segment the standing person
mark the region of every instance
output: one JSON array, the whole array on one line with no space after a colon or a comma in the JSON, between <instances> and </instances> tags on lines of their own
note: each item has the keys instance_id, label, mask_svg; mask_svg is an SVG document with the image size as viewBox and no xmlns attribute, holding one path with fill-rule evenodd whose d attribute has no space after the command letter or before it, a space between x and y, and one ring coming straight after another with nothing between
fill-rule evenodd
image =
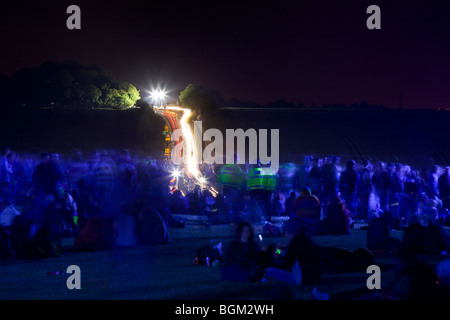
<instances>
[{"instance_id":1,"label":"standing person","mask_svg":"<svg viewBox=\"0 0 450 320\"><path fill-rule=\"evenodd\" d=\"M264 174L263 177L263 205L265 209L266 213L268 217L268 221L271 221L271 217L273 213L271 209L271 204L277 184L278 179L278 175L271 170L271 168L265 167L263 168L262 169Z\"/></svg>"},{"instance_id":2,"label":"standing person","mask_svg":"<svg viewBox=\"0 0 450 320\"><path fill-rule=\"evenodd\" d=\"M79 150L75 150L72 154L70 161L68 162L67 171L67 179L69 186L70 190L77 192L77 185L80 180L88 180L89 166L83 159L83 153Z\"/></svg>"},{"instance_id":3,"label":"standing person","mask_svg":"<svg viewBox=\"0 0 450 320\"><path fill-rule=\"evenodd\" d=\"M242 190L245 183L245 177L243 173L241 168L237 164L237 156L235 156L235 163L230 164L226 164L221 167L218 174L218 185L224 196L229 202L231 208L230 212L232 220L237 220L241 210L242 204Z\"/></svg>"},{"instance_id":4,"label":"standing person","mask_svg":"<svg viewBox=\"0 0 450 320\"><path fill-rule=\"evenodd\" d=\"M119 155L118 166L117 165L118 171L118 190L117 190L119 197L122 201L131 201L131 200L135 194L136 188L136 168L131 159L130 152L127 150L122 150Z\"/></svg>"},{"instance_id":5,"label":"standing person","mask_svg":"<svg viewBox=\"0 0 450 320\"><path fill-rule=\"evenodd\" d=\"M36 166L32 176L32 184L35 195L35 210L31 210L27 214L27 218L34 221L45 222L46 217L45 216L48 212L48 208L49 202L54 202L60 199L60 194L57 189L63 177L62 172L58 164L56 159L51 159L49 154L45 152L41 154L41 162Z\"/></svg>"},{"instance_id":6,"label":"standing person","mask_svg":"<svg viewBox=\"0 0 450 320\"><path fill-rule=\"evenodd\" d=\"M62 173L58 164L55 160L51 160L49 153L41 153L41 161L36 167L33 173L32 184L37 193L43 196L50 194L55 194L56 188L58 184L62 178Z\"/></svg>"},{"instance_id":7,"label":"standing person","mask_svg":"<svg viewBox=\"0 0 450 320\"><path fill-rule=\"evenodd\" d=\"M0 200L6 203L10 203L12 200L12 165L8 159L11 153L10 149L7 147L2 147L2 154L0 160Z\"/></svg>"},{"instance_id":8,"label":"standing person","mask_svg":"<svg viewBox=\"0 0 450 320\"><path fill-rule=\"evenodd\" d=\"M254 239L254 231L252 226L247 222L242 222L237 227L234 240L229 243L226 253L225 262L221 272L221 276L222 280L240 281L242 282L255 281L258 273L258 268L257 263L259 247L258 243Z\"/></svg>"},{"instance_id":9,"label":"standing person","mask_svg":"<svg viewBox=\"0 0 450 320\"><path fill-rule=\"evenodd\" d=\"M429 173L427 177L427 196L430 198L438 197L439 195L439 182L438 184L439 176L439 166L435 165L434 165Z\"/></svg>"},{"instance_id":10,"label":"standing person","mask_svg":"<svg viewBox=\"0 0 450 320\"><path fill-rule=\"evenodd\" d=\"M294 186L296 190L300 190L302 187L310 185L309 184L309 174L312 167L311 164L312 157L310 156L305 156L303 165L300 166L296 172L294 179Z\"/></svg>"},{"instance_id":11,"label":"standing person","mask_svg":"<svg viewBox=\"0 0 450 320\"><path fill-rule=\"evenodd\" d=\"M385 163L381 161L377 163L377 170L374 174L372 179L372 183L376 190L378 196L380 200L380 204L381 210L385 211L389 211L389 198L391 190L393 183L391 173L387 171Z\"/></svg>"},{"instance_id":12,"label":"standing person","mask_svg":"<svg viewBox=\"0 0 450 320\"><path fill-rule=\"evenodd\" d=\"M264 193L264 172L260 166L259 162L258 165L250 170L247 177L246 183L246 187L252 201L256 204L257 208L259 208L262 213L261 215L265 213L261 211L264 211L264 205L263 201Z\"/></svg>"},{"instance_id":13,"label":"standing person","mask_svg":"<svg viewBox=\"0 0 450 320\"><path fill-rule=\"evenodd\" d=\"M355 201L355 195L357 191L357 187L359 180L359 175L355 168L355 163L352 159L346 163L346 170L341 174L340 179L340 183L339 188L348 209L353 212L355 207L354 205Z\"/></svg>"},{"instance_id":14,"label":"standing person","mask_svg":"<svg viewBox=\"0 0 450 320\"><path fill-rule=\"evenodd\" d=\"M446 167L444 170L443 174L439 177L438 182L439 196L443 203L443 207L450 210L450 167Z\"/></svg>"},{"instance_id":15,"label":"standing person","mask_svg":"<svg viewBox=\"0 0 450 320\"><path fill-rule=\"evenodd\" d=\"M309 176L309 186L311 190L312 194L317 195L315 196L320 197L322 193L321 174L321 168L319 158L314 158L313 161L313 165L310 171Z\"/></svg>"},{"instance_id":16,"label":"standing person","mask_svg":"<svg viewBox=\"0 0 450 320\"><path fill-rule=\"evenodd\" d=\"M359 173L360 178L358 183L357 190L358 206L359 218L364 219L368 219L369 197L372 190L372 165L368 160L364 160L362 164L363 166Z\"/></svg>"},{"instance_id":17,"label":"standing person","mask_svg":"<svg viewBox=\"0 0 450 320\"><path fill-rule=\"evenodd\" d=\"M323 201L326 203L330 202L332 198L338 190L338 172L337 168L338 158L339 157L333 156L328 163L322 166L321 172L321 176L323 183Z\"/></svg>"},{"instance_id":18,"label":"standing person","mask_svg":"<svg viewBox=\"0 0 450 320\"><path fill-rule=\"evenodd\" d=\"M103 150L99 153L95 153L95 159L92 167L94 178L94 183L98 191L99 199L99 204L107 204L112 197L112 193L114 189L114 183L115 177L116 167L114 163L110 158L106 150Z\"/></svg>"},{"instance_id":19,"label":"standing person","mask_svg":"<svg viewBox=\"0 0 450 320\"><path fill-rule=\"evenodd\" d=\"M389 210L393 218L398 218L400 215L400 200L402 191L404 186L400 178L399 171L399 165L392 163L388 167L388 171L391 175L391 184L392 182L391 191L388 199L389 203Z\"/></svg>"}]
</instances>

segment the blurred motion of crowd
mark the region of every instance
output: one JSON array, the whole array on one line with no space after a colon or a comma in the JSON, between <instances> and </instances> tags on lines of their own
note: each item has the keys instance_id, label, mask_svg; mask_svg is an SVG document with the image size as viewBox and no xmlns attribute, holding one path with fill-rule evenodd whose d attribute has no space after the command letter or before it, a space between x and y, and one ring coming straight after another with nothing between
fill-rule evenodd
<instances>
[{"instance_id":1,"label":"blurred motion of crowd","mask_svg":"<svg viewBox=\"0 0 450 320\"><path fill-rule=\"evenodd\" d=\"M163 160L131 154L128 150L116 151L99 150L86 155L78 150L64 156L54 153L17 153L4 146L0 157L0 260L47 257L64 254L66 238L75 237L75 249L80 250L99 250L114 247L129 247L141 244L168 243L169 237L168 228L180 228L184 227L183 214L207 215L210 224L215 224L246 221L254 222L269 221L278 216L286 216L300 218L308 235L332 234L348 234L355 221L372 221L388 215L390 228L397 229L416 221L423 224L450 225L448 214L450 206L450 169L441 167L417 168L405 164L349 160L345 162L335 156L320 158L305 156L301 164L282 162L278 172L271 172L268 166L244 164L200 165L206 185L191 185L188 192L182 188L190 184L182 175L177 182L172 173L172 164ZM206 186L213 186L220 192L214 197Z\"/></svg>"}]
</instances>

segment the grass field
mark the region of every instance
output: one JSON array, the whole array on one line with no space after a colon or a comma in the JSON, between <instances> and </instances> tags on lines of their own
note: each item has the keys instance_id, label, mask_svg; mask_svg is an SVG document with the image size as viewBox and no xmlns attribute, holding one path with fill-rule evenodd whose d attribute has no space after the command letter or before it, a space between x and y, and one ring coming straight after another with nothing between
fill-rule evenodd
<instances>
[{"instance_id":1,"label":"grass field","mask_svg":"<svg viewBox=\"0 0 450 320\"><path fill-rule=\"evenodd\" d=\"M188 224L185 229L170 229L171 241L166 245L139 247L127 249L96 252L70 253L63 257L29 261L8 262L0 265L0 299L264 299L271 296L271 290L280 283L270 279L262 283L243 283L225 282L220 280L220 268L193 265L197 249L206 244L215 244L221 240L225 247L232 238L234 226L226 225L209 227L201 225ZM357 273L339 274L325 273L319 289L326 293L335 293L364 287L367 277L366 273ZM354 230L350 236L325 236L313 237L318 244L353 249L365 247L366 231ZM66 286L67 275L48 275L48 271L64 270L73 263L81 268L81 290L68 290ZM311 299L312 287L302 287L290 286L296 299ZM378 256L376 262L386 266L394 263L392 256ZM382 271L382 286L392 278L393 271ZM285 238L270 239L264 238L264 245L274 242L286 242ZM401 232L393 232L394 236L401 237ZM256 226L257 232L262 226Z\"/></svg>"}]
</instances>

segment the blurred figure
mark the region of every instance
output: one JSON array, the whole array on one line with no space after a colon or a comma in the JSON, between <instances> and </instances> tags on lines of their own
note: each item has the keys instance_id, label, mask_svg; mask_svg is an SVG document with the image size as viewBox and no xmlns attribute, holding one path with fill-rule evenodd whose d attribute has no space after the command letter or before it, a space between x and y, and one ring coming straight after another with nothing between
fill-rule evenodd
<instances>
[{"instance_id":1,"label":"blurred figure","mask_svg":"<svg viewBox=\"0 0 450 320\"><path fill-rule=\"evenodd\" d=\"M3 147L1 151L0 166L0 201L11 203L13 195L12 190L12 165L9 159L11 152L8 147Z\"/></svg>"},{"instance_id":2,"label":"blurred figure","mask_svg":"<svg viewBox=\"0 0 450 320\"><path fill-rule=\"evenodd\" d=\"M323 200L327 205L338 190L338 174L337 165L339 158L335 156L330 158L329 163L322 166L321 171L321 178L323 182Z\"/></svg>"},{"instance_id":3,"label":"blurred figure","mask_svg":"<svg viewBox=\"0 0 450 320\"><path fill-rule=\"evenodd\" d=\"M186 198L185 198L180 190L175 190L172 195L170 199L170 212L173 214L186 214L188 209L188 202Z\"/></svg>"},{"instance_id":4,"label":"blurred figure","mask_svg":"<svg viewBox=\"0 0 450 320\"><path fill-rule=\"evenodd\" d=\"M379 161L376 166L376 170L372 178L372 183L376 191L380 201L380 206L381 210L385 211L389 211L389 196L392 188L393 182L391 174L387 169L385 162Z\"/></svg>"},{"instance_id":5,"label":"blurred figure","mask_svg":"<svg viewBox=\"0 0 450 320\"><path fill-rule=\"evenodd\" d=\"M274 192L271 201L271 208L272 216L280 216L285 214L285 202L286 200L284 195L280 192Z\"/></svg>"},{"instance_id":6,"label":"blurred figure","mask_svg":"<svg viewBox=\"0 0 450 320\"><path fill-rule=\"evenodd\" d=\"M241 282L255 281L258 274L258 268L257 263L259 247L258 243L254 239L254 231L252 226L247 222L241 222L236 229L235 239L229 243L226 253L225 263L221 271L222 280L240 281Z\"/></svg>"},{"instance_id":7,"label":"blurred figure","mask_svg":"<svg viewBox=\"0 0 450 320\"><path fill-rule=\"evenodd\" d=\"M290 217L295 217L300 219L303 221L305 229L304 232L309 235L314 235L317 231L320 221L321 205L319 200L316 196L312 195L310 190L307 186L300 189L300 196L295 200L293 205L295 213Z\"/></svg>"},{"instance_id":8,"label":"blurred figure","mask_svg":"<svg viewBox=\"0 0 450 320\"><path fill-rule=\"evenodd\" d=\"M450 167L446 167L444 170L443 174L439 177L438 182L439 196L443 203L443 207L446 209L450 210Z\"/></svg>"},{"instance_id":9,"label":"blurred figure","mask_svg":"<svg viewBox=\"0 0 450 320\"><path fill-rule=\"evenodd\" d=\"M32 183L33 187L36 191L36 199L39 207L41 207L43 199L47 194L55 194L56 187L62 178L62 174L58 164L55 160L51 160L49 153L41 153L41 163L37 165L33 173Z\"/></svg>"},{"instance_id":10,"label":"blurred figure","mask_svg":"<svg viewBox=\"0 0 450 320\"><path fill-rule=\"evenodd\" d=\"M300 166L296 172L294 179L294 188L299 191L302 187L310 185L309 184L309 174L312 167L312 162L311 164L312 157L310 156L305 156L304 158L303 165Z\"/></svg>"},{"instance_id":11,"label":"blurred figure","mask_svg":"<svg viewBox=\"0 0 450 320\"><path fill-rule=\"evenodd\" d=\"M281 268L267 268L265 275L267 278L271 277L284 282L299 285L316 285L320 283L321 276L320 247L314 243L315 242L304 233L304 223L298 218L290 218L285 225L285 235L289 241L284 259Z\"/></svg>"},{"instance_id":12,"label":"blurred figure","mask_svg":"<svg viewBox=\"0 0 450 320\"><path fill-rule=\"evenodd\" d=\"M138 245L136 218L132 214L129 209L127 211L125 208L121 214L114 219L113 224L113 228L114 242L115 246L120 247L132 247Z\"/></svg>"},{"instance_id":13,"label":"blurred figure","mask_svg":"<svg viewBox=\"0 0 450 320\"><path fill-rule=\"evenodd\" d=\"M67 181L69 185L70 190L76 190L77 184L80 180L84 180L88 179L89 169L89 165L84 161L83 156L80 150L74 150L72 155L67 165Z\"/></svg>"},{"instance_id":14,"label":"blurred figure","mask_svg":"<svg viewBox=\"0 0 450 320\"><path fill-rule=\"evenodd\" d=\"M189 208L189 212L192 214L202 214L204 211L204 209L201 202L201 187L200 185L196 185L192 191L188 193L187 198L188 198Z\"/></svg>"},{"instance_id":15,"label":"blurred figure","mask_svg":"<svg viewBox=\"0 0 450 320\"><path fill-rule=\"evenodd\" d=\"M351 219L348 212L345 207L344 202L337 194L332 199L332 200L327 210L327 215L324 221L325 233L332 235L341 235L350 234Z\"/></svg>"},{"instance_id":16,"label":"blurred figure","mask_svg":"<svg viewBox=\"0 0 450 320\"><path fill-rule=\"evenodd\" d=\"M231 207L230 213L233 219L237 219L239 215L242 208L242 199L243 189L245 185L245 177L243 173L241 168L236 164L238 160L238 156L239 155L235 154L234 163L230 164L226 164L221 167L218 174L218 181L217 181L219 188L227 200L230 201Z\"/></svg>"},{"instance_id":17,"label":"blurred figure","mask_svg":"<svg viewBox=\"0 0 450 320\"><path fill-rule=\"evenodd\" d=\"M353 212L355 207L354 205L355 201L355 195L357 191L357 187L359 180L359 176L358 172L354 169L355 163L352 159L346 163L346 170L341 174L340 178L340 182L339 189L342 195L348 209Z\"/></svg>"},{"instance_id":18,"label":"blurred figure","mask_svg":"<svg viewBox=\"0 0 450 320\"><path fill-rule=\"evenodd\" d=\"M290 216L292 216L294 213L295 215L294 202L297 197L297 195L295 191L293 191L289 194L291 195L286 199L285 204L285 215Z\"/></svg>"},{"instance_id":19,"label":"blurred figure","mask_svg":"<svg viewBox=\"0 0 450 320\"><path fill-rule=\"evenodd\" d=\"M118 176L117 191L119 196L122 201L128 202L132 200L135 195L136 189L136 166L132 163L130 154L128 150L122 150L119 155L118 163L117 167L118 171Z\"/></svg>"},{"instance_id":20,"label":"blurred figure","mask_svg":"<svg viewBox=\"0 0 450 320\"><path fill-rule=\"evenodd\" d=\"M112 160L110 159L106 150L102 150L101 152L94 154L94 160L92 164L93 180L94 183L98 192L100 204L106 204L112 198L112 194L114 189L114 181L115 171L116 167Z\"/></svg>"},{"instance_id":21,"label":"blurred figure","mask_svg":"<svg viewBox=\"0 0 450 320\"><path fill-rule=\"evenodd\" d=\"M358 208L359 218L367 220L368 219L369 203L369 197L371 193L372 189L372 164L367 160L362 161L362 167L359 172L360 177L357 188Z\"/></svg>"},{"instance_id":22,"label":"blurred figure","mask_svg":"<svg viewBox=\"0 0 450 320\"><path fill-rule=\"evenodd\" d=\"M313 165L310 171L309 176L309 186L311 190L312 194L317 195L315 196L320 197L322 193L321 172L321 168L319 158L314 158L313 161Z\"/></svg>"},{"instance_id":23,"label":"blurred figure","mask_svg":"<svg viewBox=\"0 0 450 320\"><path fill-rule=\"evenodd\" d=\"M427 186L428 186L427 190L427 194L429 198L432 198L436 196L439 196L439 182L438 184L439 178L439 166L435 165L434 165L428 174L427 179Z\"/></svg>"}]
</instances>

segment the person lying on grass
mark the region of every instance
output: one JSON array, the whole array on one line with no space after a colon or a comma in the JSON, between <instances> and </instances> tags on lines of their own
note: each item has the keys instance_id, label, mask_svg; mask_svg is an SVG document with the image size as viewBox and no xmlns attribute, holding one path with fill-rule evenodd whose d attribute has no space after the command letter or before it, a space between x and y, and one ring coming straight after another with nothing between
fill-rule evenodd
<instances>
[{"instance_id":1,"label":"person lying on grass","mask_svg":"<svg viewBox=\"0 0 450 320\"><path fill-rule=\"evenodd\" d=\"M285 234L289 241L284 259L282 264L279 268L271 267L266 269L265 276L268 278L272 278L293 284L303 284L307 285L310 284L317 285L320 281L321 277L320 264L320 247L314 243L312 239L307 236L304 232L304 224L302 220L298 218L290 218L285 225Z\"/></svg>"}]
</instances>

